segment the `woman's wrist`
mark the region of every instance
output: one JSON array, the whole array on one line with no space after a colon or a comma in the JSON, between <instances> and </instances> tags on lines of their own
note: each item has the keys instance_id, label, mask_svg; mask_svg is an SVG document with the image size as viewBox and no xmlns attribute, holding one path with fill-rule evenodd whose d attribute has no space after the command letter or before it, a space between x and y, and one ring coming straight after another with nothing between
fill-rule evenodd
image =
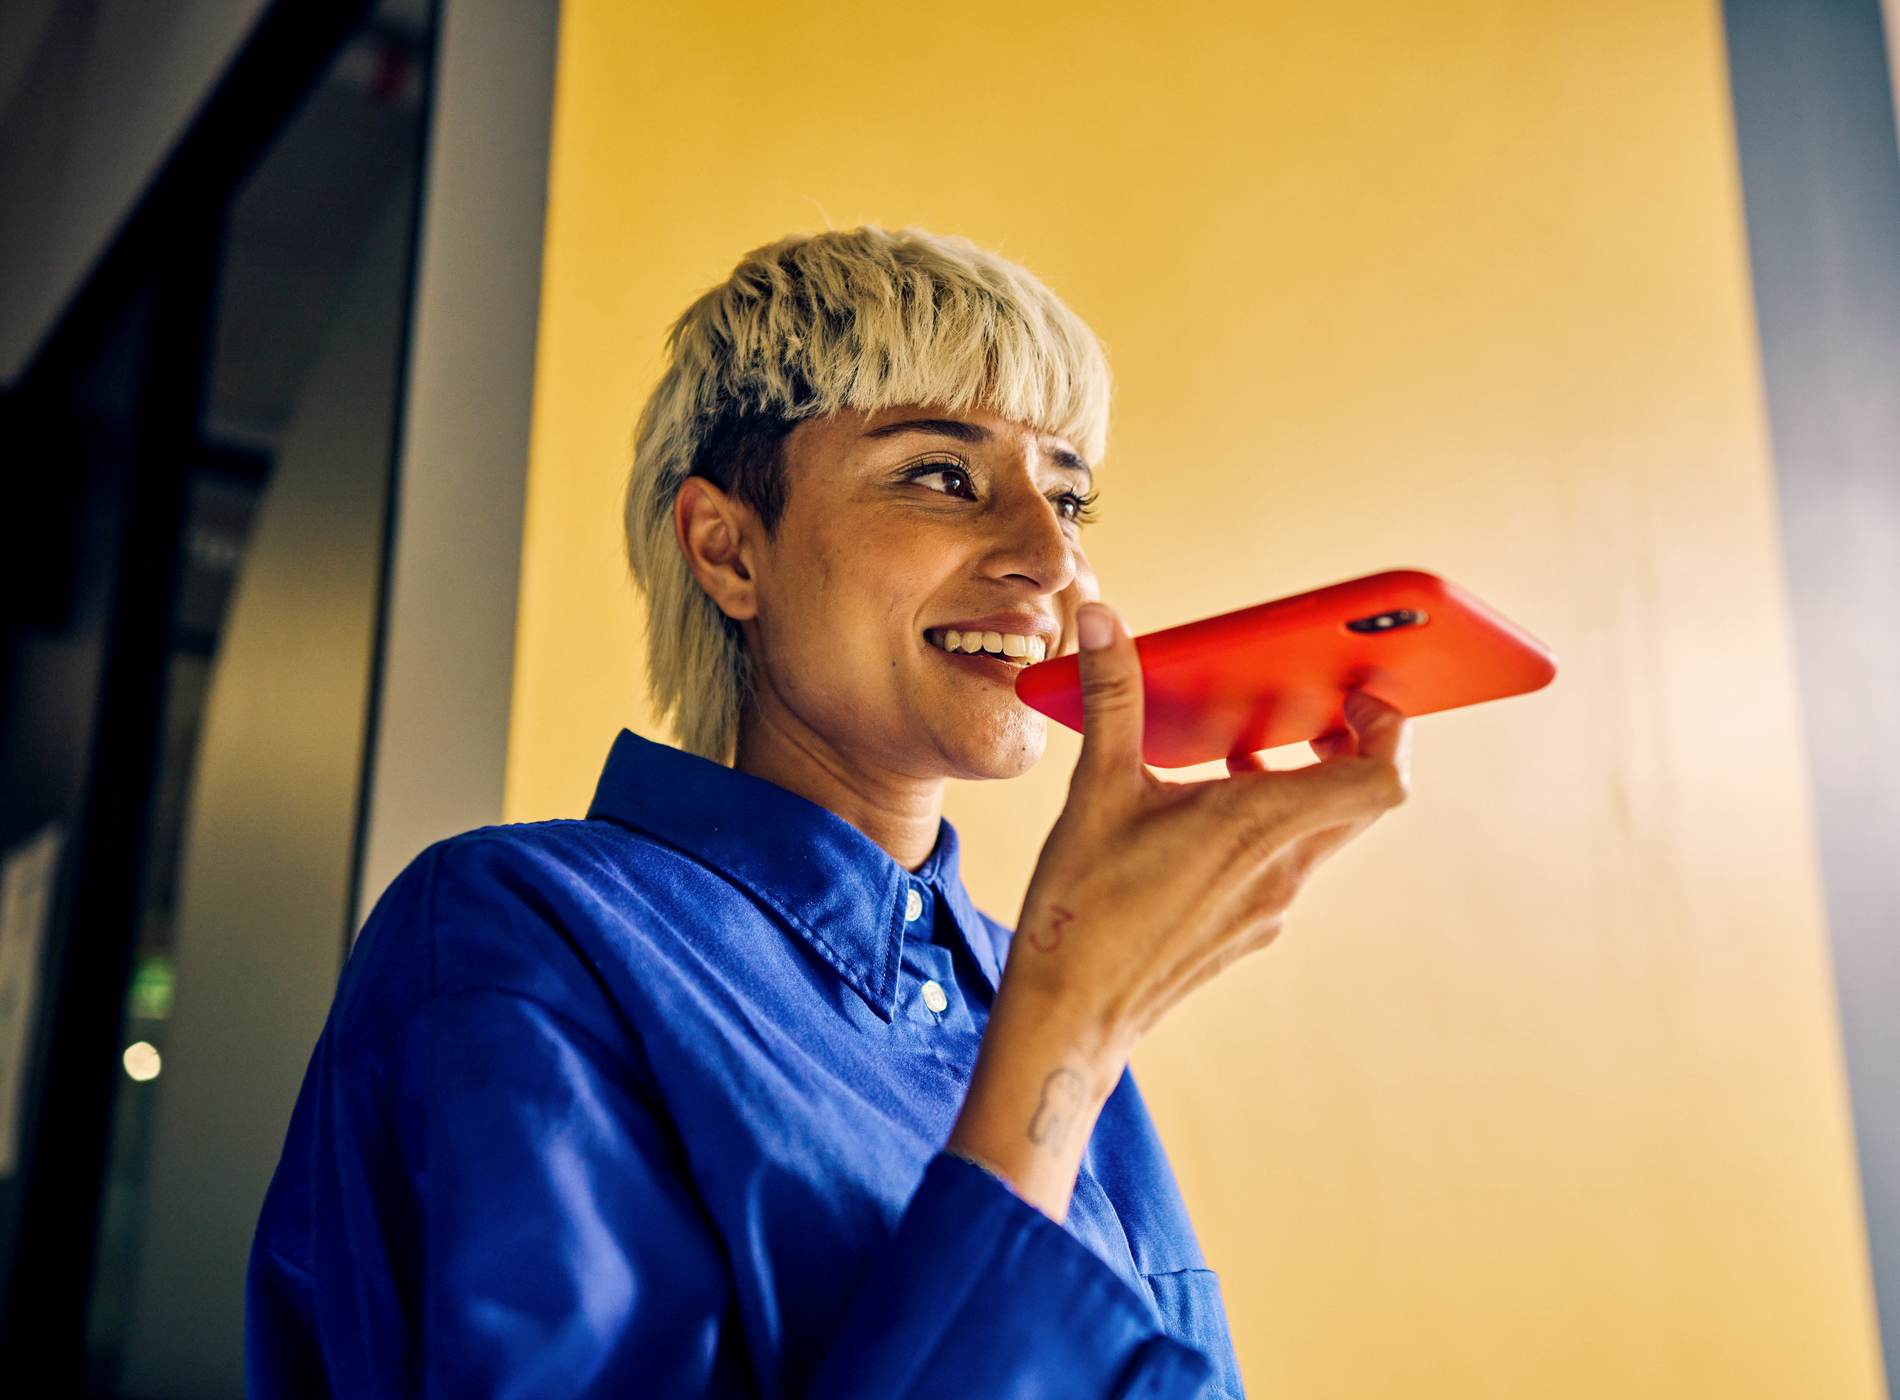
<instances>
[{"instance_id":1,"label":"woman's wrist","mask_svg":"<svg viewBox=\"0 0 1900 1400\"><path fill-rule=\"evenodd\" d=\"M1122 1020L1072 989L1039 980L1023 968L1010 963L1005 969L991 1013L992 1028L1001 1018L1011 1036L1033 1041L1083 1072L1089 1081L1091 1093L1105 1101L1119 1081L1137 1038Z\"/></svg>"},{"instance_id":2,"label":"woman's wrist","mask_svg":"<svg viewBox=\"0 0 1900 1400\"><path fill-rule=\"evenodd\" d=\"M1048 1004L1026 992L1021 982L1011 985L1006 977L994 1004L968 1092L945 1149L989 1171L1060 1224L1065 1216L1084 1150L1103 1106L1122 1076L1126 1063L1112 1038L1070 1007Z\"/></svg>"}]
</instances>

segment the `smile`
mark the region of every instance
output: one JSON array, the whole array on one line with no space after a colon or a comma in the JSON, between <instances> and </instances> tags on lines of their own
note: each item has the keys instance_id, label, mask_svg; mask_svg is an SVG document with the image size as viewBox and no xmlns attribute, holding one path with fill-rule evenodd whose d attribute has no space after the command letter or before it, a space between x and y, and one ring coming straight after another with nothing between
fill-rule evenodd
<instances>
[{"instance_id":1,"label":"smile","mask_svg":"<svg viewBox=\"0 0 1900 1400\"><path fill-rule=\"evenodd\" d=\"M933 629L925 632L926 639L936 648L949 653L992 658L1018 668L1042 661L1046 656L1047 644L1042 637L992 632L962 632L952 629Z\"/></svg>"}]
</instances>

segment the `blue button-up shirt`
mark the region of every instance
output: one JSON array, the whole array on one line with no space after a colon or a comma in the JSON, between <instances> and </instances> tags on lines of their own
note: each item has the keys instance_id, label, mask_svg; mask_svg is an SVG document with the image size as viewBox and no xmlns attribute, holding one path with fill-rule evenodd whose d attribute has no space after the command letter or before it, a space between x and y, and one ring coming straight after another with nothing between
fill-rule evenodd
<instances>
[{"instance_id":1,"label":"blue button-up shirt","mask_svg":"<svg viewBox=\"0 0 1900 1400\"><path fill-rule=\"evenodd\" d=\"M967 1089L1012 934L972 904L959 876L957 832L944 820L931 857L913 873L838 815L768 781L621 731L586 818L484 827L430 846L384 892L354 945L304 1081L253 1243L246 1314L252 1395L441 1396L1198 1397L1243 1396L1217 1276L1207 1266L1133 1075L1125 1072L1098 1119L1061 1225L981 1166L943 1150Z\"/></svg>"}]
</instances>

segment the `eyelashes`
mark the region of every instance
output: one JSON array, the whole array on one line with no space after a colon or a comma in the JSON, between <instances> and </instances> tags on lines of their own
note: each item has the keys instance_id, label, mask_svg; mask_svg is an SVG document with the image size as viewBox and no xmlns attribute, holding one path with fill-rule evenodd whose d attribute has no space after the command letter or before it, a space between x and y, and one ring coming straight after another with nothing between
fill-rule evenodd
<instances>
[{"instance_id":1,"label":"eyelashes","mask_svg":"<svg viewBox=\"0 0 1900 1400\"><path fill-rule=\"evenodd\" d=\"M1061 518L1083 526L1099 518L1096 508L1099 498L1099 489L1081 493L1070 490L1053 494L1047 498L1056 503L1059 515L1065 502L1073 506L1070 513ZM914 481L933 475L956 476L969 483L972 474L962 463L955 461L934 461L914 466L905 473L906 479ZM946 491L940 493L973 498L974 492Z\"/></svg>"},{"instance_id":2,"label":"eyelashes","mask_svg":"<svg viewBox=\"0 0 1900 1400\"><path fill-rule=\"evenodd\" d=\"M1066 492L1052 499L1074 501L1077 507L1071 518L1079 524L1087 524L1097 519L1097 512L1095 508L1099 499L1099 491L1092 490L1085 494Z\"/></svg>"}]
</instances>

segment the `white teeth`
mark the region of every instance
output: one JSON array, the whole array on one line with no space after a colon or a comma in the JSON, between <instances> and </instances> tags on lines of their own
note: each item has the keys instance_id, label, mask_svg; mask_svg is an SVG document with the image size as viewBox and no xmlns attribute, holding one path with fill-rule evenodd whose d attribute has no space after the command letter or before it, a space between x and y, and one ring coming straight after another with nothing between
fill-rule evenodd
<instances>
[{"instance_id":1,"label":"white teeth","mask_svg":"<svg viewBox=\"0 0 1900 1400\"><path fill-rule=\"evenodd\" d=\"M1042 661L1048 653L1048 643L1041 637L993 632L960 631L956 629L926 632L927 640L945 650L967 654L986 652L1032 664Z\"/></svg>"}]
</instances>

